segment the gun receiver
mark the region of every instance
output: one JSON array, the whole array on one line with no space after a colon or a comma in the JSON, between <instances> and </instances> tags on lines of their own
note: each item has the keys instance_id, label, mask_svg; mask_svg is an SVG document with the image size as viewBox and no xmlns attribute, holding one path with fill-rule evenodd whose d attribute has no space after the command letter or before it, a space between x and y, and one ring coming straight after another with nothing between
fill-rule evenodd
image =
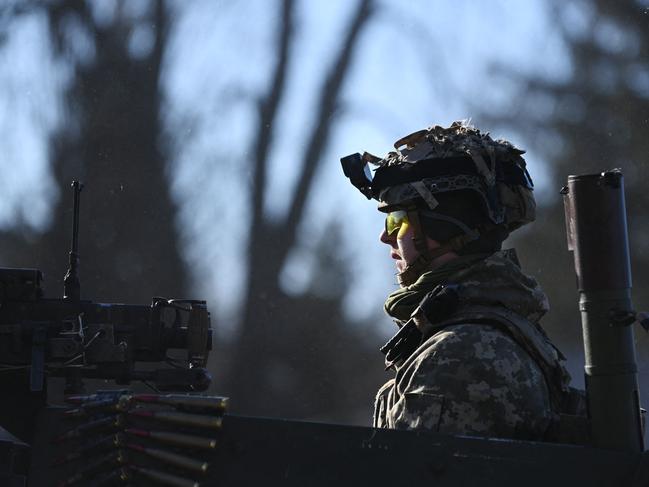
<instances>
[{"instance_id":1,"label":"gun receiver","mask_svg":"<svg viewBox=\"0 0 649 487\"><path fill-rule=\"evenodd\" d=\"M209 314L204 301L185 301L154 298L151 305L106 304L89 301L74 302L64 299L2 300L0 311L0 352L4 366L28 365L32 367L32 391L41 390L45 371L52 376L66 376L75 372L86 378L114 379L117 383L124 384L134 380L151 380L162 390L205 390L209 385L209 374L204 370L211 345L211 334ZM187 350L185 368L164 369L157 371L139 371L135 369L136 362L169 362L168 351L173 349ZM17 270L0 268L0 283L5 284ZM40 377L34 380L34 369L38 369ZM31 273L40 271L21 269L17 271Z\"/></svg>"}]
</instances>

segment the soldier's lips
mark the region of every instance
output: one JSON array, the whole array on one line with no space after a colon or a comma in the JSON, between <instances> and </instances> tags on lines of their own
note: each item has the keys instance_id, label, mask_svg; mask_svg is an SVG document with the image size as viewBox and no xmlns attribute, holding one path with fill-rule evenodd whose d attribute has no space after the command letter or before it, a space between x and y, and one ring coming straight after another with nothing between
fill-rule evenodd
<instances>
[{"instance_id":1,"label":"soldier's lips","mask_svg":"<svg viewBox=\"0 0 649 487\"><path fill-rule=\"evenodd\" d=\"M395 260L402 260L401 256L397 253L396 252L392 252L391 254L391 258Z\"/></svg>"}]
</instances>

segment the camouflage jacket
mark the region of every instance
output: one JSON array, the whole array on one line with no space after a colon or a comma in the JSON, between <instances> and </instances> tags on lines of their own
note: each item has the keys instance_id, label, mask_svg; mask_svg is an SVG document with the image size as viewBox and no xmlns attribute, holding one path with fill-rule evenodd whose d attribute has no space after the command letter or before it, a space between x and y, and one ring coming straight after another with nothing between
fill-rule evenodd
<instances>
[{"instance_id":1,"label":"camouflage jacket","mask_svg":"<svg viewBox=\"0 0 649 487\"><path fill-rule=\"evenodd\" d=\"M410 354L396 365L396 376L379 390L375 401L374 426L401 429L425 429L441 433L537 440L543 439L550 424L558 418L562 396L568 388L569 377L562 364L562 357L537 323L548 308L547 300L535 281L521 272L510 250L495 254L449 276L444 282L458 284L459 301L453 312L441 322L428 324L419 343Z\"/></svg>"}]
</instances>

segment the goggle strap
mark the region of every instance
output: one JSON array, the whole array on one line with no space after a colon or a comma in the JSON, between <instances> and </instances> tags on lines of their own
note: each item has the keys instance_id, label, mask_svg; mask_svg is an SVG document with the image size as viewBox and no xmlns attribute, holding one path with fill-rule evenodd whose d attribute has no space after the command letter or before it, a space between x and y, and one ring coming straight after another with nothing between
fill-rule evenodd
<instances>
[{"instance_id":1,"label":"goggle strap","mask_svg":"<svg viewBox=\"0 0 649 487\"><path fill-rule=\"evenodd\" d=\"M431 218L435 220L443 221L454 224L459 228L472 240L476 240L480 236L480 232L476 229L472 229L465 224L460 220L455 218L431 211L427 210L419 210L422 214Z\"/></svg>"}]
</instances>

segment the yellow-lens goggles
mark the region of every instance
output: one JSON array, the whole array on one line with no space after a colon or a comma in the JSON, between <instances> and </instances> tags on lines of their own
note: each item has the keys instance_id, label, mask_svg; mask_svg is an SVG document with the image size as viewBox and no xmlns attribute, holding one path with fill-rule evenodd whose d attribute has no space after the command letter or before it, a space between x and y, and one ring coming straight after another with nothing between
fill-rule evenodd
<instances>
[{"instance_id":1,"label":"yellow-lens goggles","mask_svg":"<svg viewBox=\"0 0 649 487\"><path fill-rule=\"evenodd\" d=\"M407 230L410 223L408 219L407 212L402 210L397 210L399 211L394 211L387 214L385 222L385 229L388 236L392 236L396 232L398 231L397 238L401 237Z\"/></svg>"}]
</instances>

